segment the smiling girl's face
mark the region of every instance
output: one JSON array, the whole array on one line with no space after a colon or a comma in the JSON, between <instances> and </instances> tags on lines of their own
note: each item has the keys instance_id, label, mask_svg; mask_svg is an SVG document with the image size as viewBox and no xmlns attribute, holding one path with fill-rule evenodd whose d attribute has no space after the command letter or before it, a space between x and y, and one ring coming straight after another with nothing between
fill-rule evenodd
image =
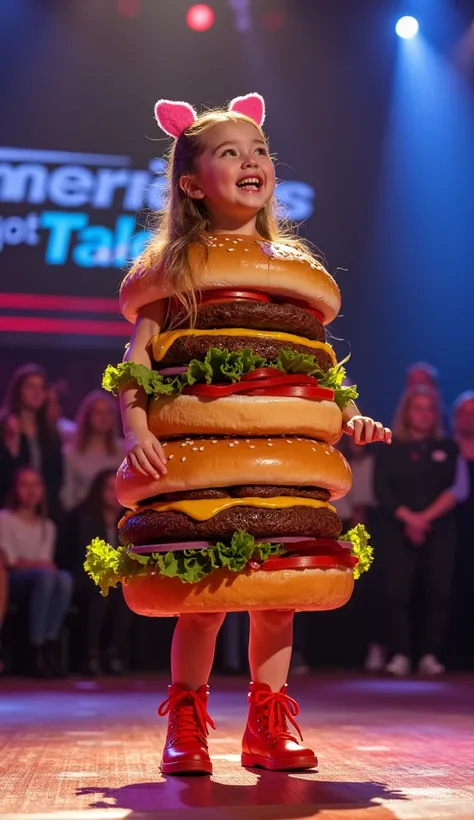
<instances>
[{"instance_id":1,"label":"smiling girl's face","mask_svg":"<svg viewBox=\"0 0 474 820\"><path fill-rule=\"evenodd\" d=\"M229 121L218 124L206 131L202 138L202 151L197 159L195 173L181 178L180 186L192 198L203 200L210 215L214 229L218 231L220 224L227 225L228 230L249 223L273 196L276 184L274 167L265 142L259 129L250 123Z\"/></svg>"}]
</instances>

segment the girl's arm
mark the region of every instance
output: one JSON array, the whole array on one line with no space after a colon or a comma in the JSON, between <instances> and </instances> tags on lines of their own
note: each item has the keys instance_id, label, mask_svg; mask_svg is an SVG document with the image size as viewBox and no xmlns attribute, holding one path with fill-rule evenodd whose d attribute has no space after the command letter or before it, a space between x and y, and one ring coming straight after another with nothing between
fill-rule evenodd
<instances>
[{"instance_id":1,"label":"girl's arm","mask_svg":"<svg viewBox=\"0 0 474 820\"><path fill-rule=\"evenodd\" d=\"M136 386L123 390L120 394L120 407L125 440L125 446L127 461L132 469L155 478L159 478L160 474L166 474L166 457L160 443L148 430L147 417L148 397L143 388ZM124 361L130 361L152 368L152 361L149 344L152 337L160 333L165 313L164 302L159 301L140 309L129 346L124 357Z\"/></svg>"}]
</instances>

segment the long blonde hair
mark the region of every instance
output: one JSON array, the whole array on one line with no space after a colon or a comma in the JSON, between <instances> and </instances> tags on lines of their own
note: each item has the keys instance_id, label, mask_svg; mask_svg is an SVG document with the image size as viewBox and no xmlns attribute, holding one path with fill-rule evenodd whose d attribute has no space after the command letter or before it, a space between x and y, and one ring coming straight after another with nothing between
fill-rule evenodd
<instances>
[{"instance_id":1,"label":"long blonde hair","mask_svg":"<svg viewBox=\"0 0 474 820\"><path fill-rule=\"evenodd\" d=\"M405 391L400 400L396 410L393 425L393 435L395 439L401 442L406 442L410 441L410 429L408 421L408 413L410 405L414 398L421 396L427 397L431 399L434 417L433 426L428 437L440 439L444 437L445 433L443 418L443 412L440 394L439 392L424 385L419 385Z\"/></svg>"},{"instance_id":2,"label":"long blonde hair","mask_svg":"<svg viewBox=\"0 0 474 820\"><path fill-rule=\"evenodd\" d=\"M113 413L113 422L110 429L104 436L104 443L106 452L113 455L119 452L117 444L118 432L118 425L117 408L112 398L106 392L99 390L94 390L85 396L80 405L75 418L76 424L76 429L73 446L77 453L84 453L89 447L92 435L91 420L91 414L95 403L99 402L104 402L109 405Z\"/></svg>"},{"instance_id":3,"label":"long blonde hair","mask_svg":"<svg viewBox=\"0 0 474 820\"><path fill-rule=\"evenodd\" d=\"M205 241L205 234L212 231L211 219L204 202L190 197L180 187L181 177L195 172L197 159L205 149L204 135L216 125L228 122L253 124L267 145L267 139L261 128L251 119L237 112L216 109L202 114L172 145L168 158L168 198L167 207L157 214L157 227L148 245L131 268L131 275L138 268L159 268L164 281L169 283L191 322L195 320L197 307L195 273L191 268L189 257L189 249L192 244L200 249L197 265L202 267L207 261L208 247ZM281 242L302 251L312 257L307 244L292 233L288 222L278 217L275 196L257 213L256 230L261 237L272 242Z\"/></svg>"}]
</instances>

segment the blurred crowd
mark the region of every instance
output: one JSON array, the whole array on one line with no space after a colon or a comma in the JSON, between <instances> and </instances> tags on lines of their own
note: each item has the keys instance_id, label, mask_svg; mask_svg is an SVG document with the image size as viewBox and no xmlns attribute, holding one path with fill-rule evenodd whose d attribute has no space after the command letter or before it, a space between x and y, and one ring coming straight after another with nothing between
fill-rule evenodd
<instances>
[{"instance_id":1,"label":"blurred crowd","mask_svg":"<svg viewBox=\"0 0 474 820\"><path fill-rule=\"evenodd\" d=\"M73 670L87 675L122 674L130 665L133 619L119 590L114 590L103 599L83 569L85 547L95 536L117 545L117 523L122 513L114 494L115 473L124 456L116 402L101 390L85 396L73 421L63 417L61 385L50 385L42 367L27 364L15 370L6 389L0 421L0 668L40 677L64 675ZM372 570L358 582L357 595L365 610L366 670L402 676L417 668L424 675L442 674L446 657L459 668L474 669L474 607L469 578L471 544L474 520L474 392L461 394L450 413L446 413L435 369L426 363L411 367L393 424L394 442L390 447L355 447L348 436L339 444L353 470L353 487L349 495L335 504L346 528L363 522L371 533L376 556ZM242 671L247 625L246 615L228 616L223 629L222 668L230 672ZM308 644L318 622L296 617L293 672L308 670ZM66 621L71 639L65 648L64 635Z\"/></svg>"}]
</instances>

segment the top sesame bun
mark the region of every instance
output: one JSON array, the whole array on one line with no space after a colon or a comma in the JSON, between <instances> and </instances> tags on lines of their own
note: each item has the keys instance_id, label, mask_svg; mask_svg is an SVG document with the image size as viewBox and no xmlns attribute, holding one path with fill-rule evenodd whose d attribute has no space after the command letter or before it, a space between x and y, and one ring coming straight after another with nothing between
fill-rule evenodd
<instances>
[{"instance_id":1,"label":"top sesame bun","mask_svg":"<svg viewBox=\"0 0 474 820\"><path fill-rule=\"evenodd\" d=\"M271 243L259 237L213 234L208 237L209 253L207 263L201 267L199 261L201 251L199 247L190 249L190 267L196 271L194 279L196 290L205 290L237 288L261 291L271 296L305 301L320 313L325 325L334 320L338 314L341 304L340 291L335 281L319 262L300 251L280 243ZM126 276L122 283L120 293L120 309L127 320L134 323L139 309L147 305L174 295L175 291L172 283L164 277L158 268L149 269L137 267Z\"/></svg>"}]
</instances>

